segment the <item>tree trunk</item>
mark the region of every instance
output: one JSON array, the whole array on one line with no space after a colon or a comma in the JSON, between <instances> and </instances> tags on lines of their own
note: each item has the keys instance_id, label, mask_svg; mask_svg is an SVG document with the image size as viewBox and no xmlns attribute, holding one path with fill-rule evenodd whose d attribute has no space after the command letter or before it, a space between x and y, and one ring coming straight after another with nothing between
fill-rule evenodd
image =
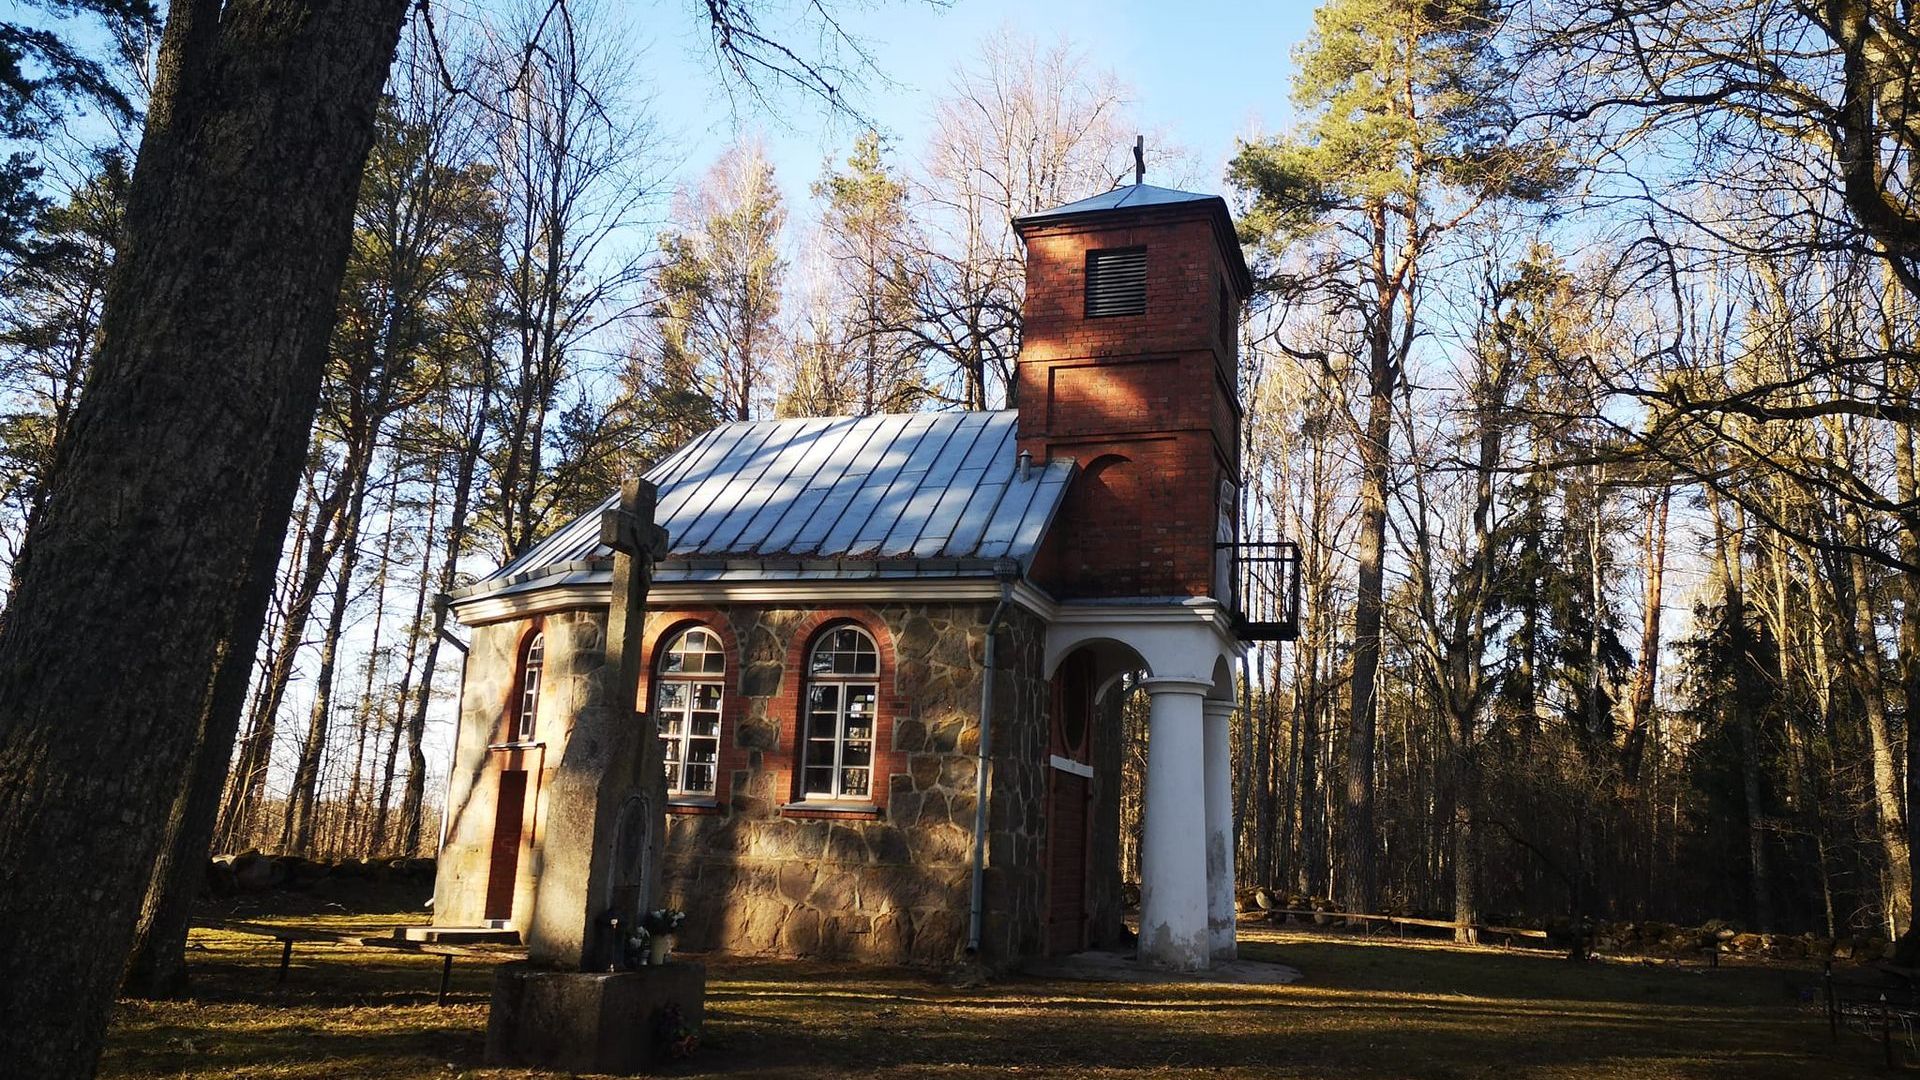
<instances>
[{"instance_id":1,"label":"tree trunk","mask_svg":"<svg viewBox=\"0 0 1920 1080\"><path fill-rule=\"evenodd\" d=\"M437 472L431 484L426 512L427 524L421 550L421 563L416 585L415 606L408 628L408 643L402 678L394 699L394 713L372 827L369 834L368 856L385 853L388 843L392 787L396 772L398 749L418 663L422 636L427 632L423 623L432 582L432 562L435 551L435 535L438 519L439 477Z\"/></svg>"},{"instance_id":2,"label":"tree trunk","mask_svg":"<svg viewBox=\"0 0 1920 1080\"><path fill-rule=\"evenodd\" d=\"M180 794L200 745L223 749L234 738L247 668L260 631L306 447L378 96L407 6L400 0L265 4L257 0L176 0L170 11L92 376L55 465L56 487L27 539L0 639L0 881L0 1074L49 1080L92 1076L147 884L185 812ZM85 947L47 923L50 911L85 933Z\"/></svg>"},{"instance_id":3,"label":"tree trunk","mask_svg":"<svg viewBox=\"0 0 1920 1080\"><path fill-rule=\"evenodd\" d=\"M1722 515L1722 503L1709 487L1709 494L1716 535L1716 548L1724 589L1726 627L1733 670L1733 684L1724 698L1724 706L1739 741L1749 863L1748 882L1753 921L1760 932L1771 932L1773 925L1764 810L1760 779L1760 751L1752 688L1766 677L1756 662L1748 626L1740 536L1745 532L1738 521L1730 529Z\"/></svg>"},{"instance_id":4,"label":"tree trunk","mask_svg":"<svg viewBox=\"0 0 1920 1080\"><path fill-rule=\"evenodd\" d=\"M1863 558L1847 555L1851 576L1853 612L1851 639L1846 650L1853 679L1863 704L1869 739L1871 772L1876 812L1876 824L1889 881L1886 900L1889 927L1896 930L1909 924L1912 872L1904 796L1886 703L1883 666L1872 610L1872 589ZM1849 526L1858 520L1850 515Z\"/></svg>"},{"instance_id":5,"label":"tree trunk","mask_svg":"<svg viewBox=\"0 0 1920 1080\"><path fill-rule=\"evenodd\" d=\"M342 537L335 586L323 639L309 724L289 796L280 849L309 855L312 849L321 760L324 754L331 716L333 687L337 667L338 649L347 609L352 597L352 583L359 552L358 537L367 486L366 466L362 464L353 477L354 490L341 520ZM369 443L377 439L377 432L368 432Z\"/></svg>"},{"instance_id":6,"label":"tree trunk","mask_svg":"<svg viewBox=\"0 0 1920 1080\"><path fill-rule=\"evenodd\" d=\"M206 738L196 750L187 786L174 814L179 823L170 842L155 862L123 983L124 994L157 1000L182 996L187 988L188 972L185 951L195 903L204 884L220 799L226 784L234 744L230 733L227 739ZM223 666L211 708L217 715L233 715L236 723L246 694L251 665L233 664Z\"/></svg>"},{"instance_id":7,"label":"tree trunk","mask_svg":"<svg viewBox=\"0 0 1920 1080\"><path fill-rule=\"evenodd\" d=\"M1622 752L1622 773L1629 784L1638 784L1644 755L1646 738L1655 706L1661 636L1661 613L1667 541L1667 526L1672 490L1663 484L1649 522L1643 556L1645 583L1639 663L1636 668L1632 699Z\"/></svg>"},{"instance_id":8,"label":"tree trunk","mask_svg":"<svg viewBox=\"0 0 1920 1080\"><path fill-rule=\"evenodd\" d=\"M290 681L312 609L343 534L334 527L354 483L343 471L330 492L322 498L303 541L304 559L261 690L257 696L248 740L240 752L218 830L228 846L236 845L243 834L251 834L263 799L280 708Z\"/></svg>"},{"instance_id":9,"label":"tree trunk","mask_svg":"<svg viewBox=\"0 0 1920 1080\"><path fill-rule=\"evenodd\" d=\"M398 830L403 854L420 855L426 773L423 740L442 638L446 631L447 605L436 598L413 711L406 726L408 773L399 813ZM444 556L439 575L439 595L444 596L453 589L458 570L458 561L465 544L470 503L484 430L485 416L491 400L492 384L490 376L482 380L480 399L476 408L474 425L460 449L444 545Z\"/></svg>"},{"instance_id":10,"label":"tree trunk","mask_svg":"<svg viewBox=\"0 0 1920 1080\"><path fill-rule=\"evenodd\" d=\"M1383 301L1369 330L1370 382L1367 416L1359 444L1360 477L1355 626L1343 828L1342 903L1349 912L1368 912L1374 909L1377 880L1373 781L1377 713L1376 684L1381 652L1387 490L1395 376L1390 353L1392 303Z\"/></svg>"}]
</instances>

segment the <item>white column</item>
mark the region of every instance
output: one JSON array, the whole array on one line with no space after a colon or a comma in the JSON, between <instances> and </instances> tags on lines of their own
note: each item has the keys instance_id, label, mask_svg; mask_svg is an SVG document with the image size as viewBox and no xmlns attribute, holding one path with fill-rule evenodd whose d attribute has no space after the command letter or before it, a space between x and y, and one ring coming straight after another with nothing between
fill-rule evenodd
<instances>
[{"instance_id":1,"label":"white column","mask_svg":"<svg viewBox=\"0 0 1920 1080\"><path fill-rule=\"evenodd\" d=\"M1144 681L1150 700L1147 768L1144 792L1139 960L1153 966L1183 970L1206 969L1210 957L1205 836L1203 717L1202 701L1212 682L1186 678L1154 677Z\"/></svg>"},{"instance_id":2,"label":"white column","mask_svg":"<svg viewBox=\"0 0 1920 1080\"><path fill-rule=\"evenodd\" d=\"M1230 961L1237 957L1236 931L1235 856L1233 837L1231 767L1229 724L1235 707L1233 702L1208 698L1204 702L1204 779L1205 845L1210 950L1213 961Z\"/></svg>"}]
</instances>

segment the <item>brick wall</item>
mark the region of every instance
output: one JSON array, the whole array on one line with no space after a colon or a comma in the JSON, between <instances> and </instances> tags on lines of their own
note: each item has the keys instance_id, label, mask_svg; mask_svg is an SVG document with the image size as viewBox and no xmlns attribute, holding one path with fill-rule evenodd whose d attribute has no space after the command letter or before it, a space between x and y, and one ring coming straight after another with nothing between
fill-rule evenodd
<instances>
[{"instance_id":1,"label":"brick wall","mask_svg":"<svg viewBox=\"0 0 1920 1080\"><path fill-rule=\"evenodd\" d=\"M1209 210L1179 206L1027 228L1027 292L1017 386L1020 446L1039 460L1074 457L1083 469L1036 565L1035 577L1059 596L1210 595L1220 480L1237 477L1240 415L1235 387L1234 319L1222 320L1222 289L1232 311L1238 297ZM1139 316L1085 317L1085 272L1088 250L1143 246L1147 256L1147 311Z\"/></svg>"}]
</instances>

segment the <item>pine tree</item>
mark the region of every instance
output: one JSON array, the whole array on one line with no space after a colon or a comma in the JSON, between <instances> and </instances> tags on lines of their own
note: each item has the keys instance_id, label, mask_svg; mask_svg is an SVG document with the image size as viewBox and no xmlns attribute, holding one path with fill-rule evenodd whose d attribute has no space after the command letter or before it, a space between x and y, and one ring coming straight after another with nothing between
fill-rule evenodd
<instances>
[{"instance_id":1,"label":"pine tree","mask_svg":"<svg viewBox=\"0 0 1920 1080\"><path fill-rule=\"evenodd\" d=\"M1498 201L1539 196L1562 178L1551 150L1521 138L1503 93L1510 73L1495 47L1496 9L1486 0L1333 0L1316 10L1313 35L1296 50L1295 103L1308 118L1297 134L1243 145L1230 166L1230 179L1252 197L1242 228L1276 256L1299 244L1310 252L1305 266L1269 267L1266 287L1306 296L1352 320L1362 341L1365 414L1354 422L1361 471L1358 577L1346 784L1342 899L1354 910L1372 909L1378 900L1373 800L1377 673L1380 667L1386 525L1394 404L1419 327L1411 297L1443 234Z\"/></svg>"}]
</instances>

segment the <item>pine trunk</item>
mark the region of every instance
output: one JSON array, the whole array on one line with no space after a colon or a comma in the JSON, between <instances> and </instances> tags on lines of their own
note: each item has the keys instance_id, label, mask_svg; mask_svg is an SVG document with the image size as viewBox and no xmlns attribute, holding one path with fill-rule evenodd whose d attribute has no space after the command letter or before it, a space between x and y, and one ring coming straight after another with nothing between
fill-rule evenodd
<instances>
[{"instance_id":1,"label":"pine trunk","mask_svg":"<svg viewBox=\"0 0 1920 1080\"><path fill-rule=\"evenodd\" d=\"M1359 442L1360 480L1355 625L1352 659L1351 702L1346 765L1341 900L1348 911L1367 912L1375 908L1376 872L1375 862L1374 779L1377 702L1376 685L1381 652L1388 471L1395 377L1391 357L1392 304L1384 301L1375 312L1369 332L1370 365L1369 394L1365 427Z\"/></svg>"},{"instance_id":2,"label":"pine trunk","mask_svg":"<svg viewBox=\"0 0 1920 1080\"><path fill-rule=\"evenodd\" d=\"M57 481L26 542L0 640L0 926L0 1075L59 1080L92 1076L147 886L184 813L181 792L199 748L230 746L303 461L379 92L407 6L400 0L265 4L255 0L178 0L171 6L91 379L54 467ZM84 927L84 948L60 927Z\"/></svg>"}]
</instances>

